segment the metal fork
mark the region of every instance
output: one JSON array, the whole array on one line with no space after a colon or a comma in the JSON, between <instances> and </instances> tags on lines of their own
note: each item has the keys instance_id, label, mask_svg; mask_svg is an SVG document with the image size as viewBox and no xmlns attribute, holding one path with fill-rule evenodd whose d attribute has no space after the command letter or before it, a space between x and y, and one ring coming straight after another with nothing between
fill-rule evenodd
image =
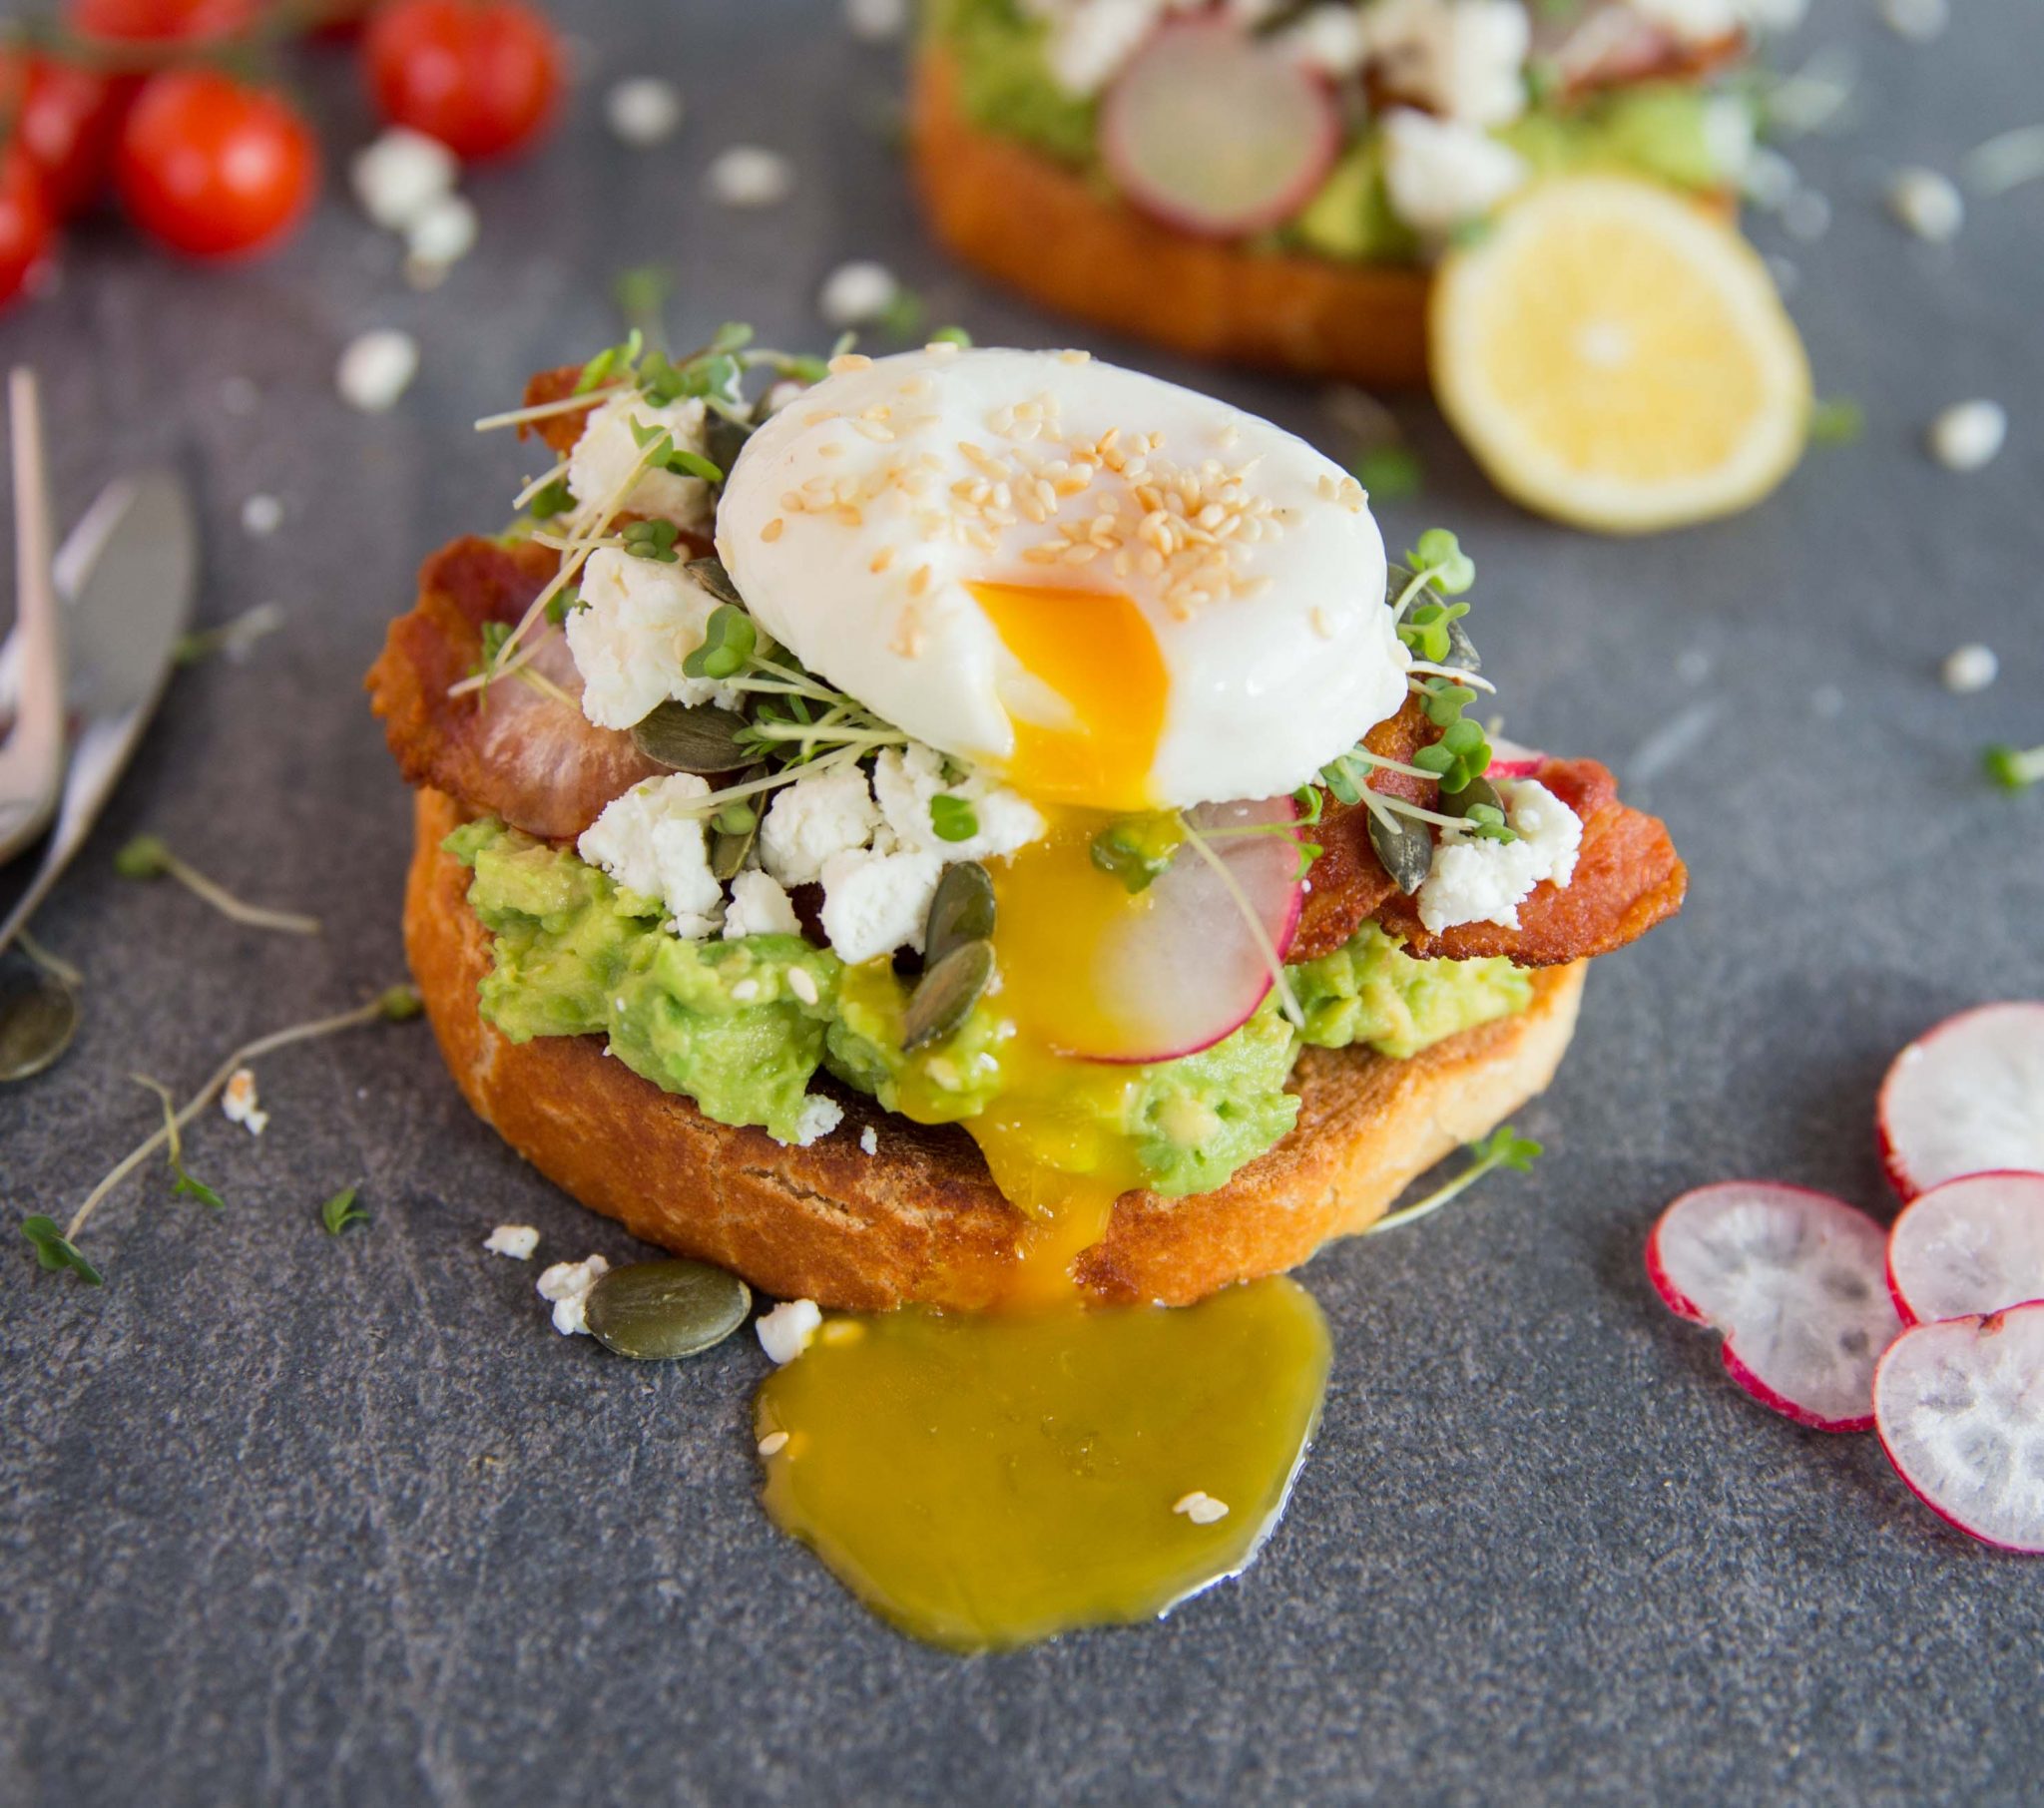
<instances>
[{"instance_id":1,"label":"metal fork","mask_svg":"<svg viewBox=\"0 0 2044 1808\"><path fill-rule=\"evenodd\" d=\"M53 537L47 464L38 385L33 371L19 366L10 372L9 396L17 554L18 704L12 732L0 747L0 864L41 834L55 809L65 766L65 697L62 633L53 578Z\"/></svg>"}]
</instances>

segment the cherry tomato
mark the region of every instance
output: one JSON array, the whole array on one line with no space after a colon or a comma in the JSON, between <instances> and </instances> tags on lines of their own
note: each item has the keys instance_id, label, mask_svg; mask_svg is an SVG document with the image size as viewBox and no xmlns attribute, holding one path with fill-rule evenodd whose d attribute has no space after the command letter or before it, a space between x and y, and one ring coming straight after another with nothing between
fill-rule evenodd
<instances>
[{"instance_id":1,"label":"cherry tomato","mask_svg":"<svg viewBox=\"0 0 2044 1808\"><path fill-rule=\"evenodd\" d=\"M521 0L388 0L372 14L365 47L367 74L373 100L386 119L438 139L463 159L486 159L516 150L531 142L551 120L562 84L560 45L545 18Z\"/></svg>"},{"instance_id":2,"label":"cherry tomato","mask_svg":"<svg viewBox=\"0 0 2044 1808\"><path fill-rule=\"evenodd\" d=\"M83 36L125 42L203 42L230 36L249 26L261 11L262 0L68 0L66 11L71 26Z\"/></svg>"},{"instance_id":3,"label":"cherry tomato","mask_svg":"<svg viewBox=\"0 0 2044 1808\"><path fill-rule=\"evenodd\" d=\"M12 118L13 139L37 171L52 215L66 218L94 200L104 179L118 122L114 91L109 81L89 70L40 53L0 50L0 117Z\"/></svg>"},{"instance_id":4,"label":"cherry tomato","mask_svg":"<svg viewBox=\"0 0 2044 1808\"><path fill-rule=\"evenodd\" d=\"M228 257L264 248L280 240L299 223L316 194L320 161L312 132L290 104L274 93L245 85L214 69L190 68L160 73L148 79L124 123L116 159L116 181L123 203L140 226L162 241L195 257Z\"/></svg>"},{"instance_id":5,"label":"cherry tomato","mask_svg":"<svg viewBox=\"0 0 2044 1808\"><path fill-rule=\"evenodd\" d=\"M18 148L10 146L0 151L0 306L17 297L51 245L52 222L33 164Z\"/></svg>"}]
</instances>

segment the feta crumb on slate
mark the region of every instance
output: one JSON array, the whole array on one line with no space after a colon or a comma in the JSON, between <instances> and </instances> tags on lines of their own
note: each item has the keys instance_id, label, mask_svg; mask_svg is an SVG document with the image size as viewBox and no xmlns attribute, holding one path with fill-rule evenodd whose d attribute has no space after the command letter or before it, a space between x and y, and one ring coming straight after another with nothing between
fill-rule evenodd
<instances>
[{"instance_id":1,"label":"feta crumb on slate","mask_svg":"<svg viewBox=\"0 0 2044 1808\"><path fill-rule=\"evenodd\" d=\"M1974 643L1958 646L1948 656L1942 666L1943 683L1948 690L1957 694L1977 693L1991 686L1998 676L1998 658L1993 649L1983 644Z\"/></svg>"},{"instance_id":2,"label":"feta crumb on slate","mask_svg":"<svg viewBox=\"0 0 2044 1808\"><path fill-rule=\"evenodd\" d=\"M1828 229L1831 220L1831 205L1821 193L1805 188L1799 188L1783 203L1781 216L1784 230L1799 241L1807 243L1821 238Z\"/></svg>"},{"instance_id":3,"label":"feta crumb on slate","mask_svg":"<svg viewBox=\"0 0 2044 1808\"><path fill-rule=\"evenodd\" d=\"M579 1263L557 1263L542 1271L537 1283L538 1295L552 1304L552 1321L557 1332L566 1335L588 1334L585 1312L587 1295L596 1280L609 1271L610 1263L600 1254L592 1254Z\"/></svg>"},{"instance_id":4,"label":"feta crumb on slate","mask_svg":"<svg viewBox=\"0 0 2044 1808\"><path fill-rule=\"evenodd\" d=\"M583 680L582 709L596 725L627 731L664 700L691 704L733 700L728 687L686 674L683 662L700 647L718 600L700 586L683 565L635 558L618 547L603 547L590 556L583 569L580 594L584 606L569 613L564 627L568 645Z\"/></svg>"},{"instance_id":5,"label":"feta crumb on slate","mask_svg":"<svg viewBox=\"0 0 2044 1808\"><path fill-rule=\"evenodd\" d=\"M807 1095L797 1122L794 1146L806 1147L832 1131L843 1122L843 1108L837 1102L823 1095Z\"/></svg>"},{"instance_id":6,"label":"feta crumb on slate","mask_svg":"<svg viewBox=\"0 0 2044 1808\"><path fill-rule=\"evenodd\" d=\"M469 253L476 241L481 222L473 205L460 195L448 195L433 203L408 225L405 234L407 255L414 272L440 273Z\"/></svg>"},{"instance_id":7,"label":"feta crumb on slate","mask_svg":"<svg viewBox=\"0 0 2044 1808\"><path fill-rule=\"evenodd\" d=\"M780 1303L757 1321L757 1331L763 1350L777 1364L784 1364L795 1359L807 1348L821 1323L821 1312L813 1300L802 1299Z\"/></svg>"},{"instance_id":8,"label":"feta crumb on slate","mask_svg":"<svg viewBox=\"0 0 2044 1808\"><path fill-rule=\"evenodd\" d=\"M350 182L357 200L374 225L391 231L404 231L435 204L453 193L460 167L453 153L434 139L402 127L391 127L356 155L350 165Z\"/></svg>"},{"instance_id":9,"label":"feta crumb on slate","mask_svg":"<svg viewBox=\"0 0 2044 1808\"><path fill-rule=\"evenodd\" d=\"M227 1083L221 1099L223 1113L229 1121L245 1126L252 1133L259 1136L267 1127L268 1115L258 1104L256 1076L251 1069L244 1067L236 1070Z\"/></svg>"},{"instance_id":10,"label":"feta crumb on slate","mask_svg":"<svg viewBox=\"0 0 2044 1808\"><path fill-rule=\"evenodd\" d=\"M1024 797L978 772L952 784L945 781L943 756L923 743L912 743L905 748L884 748L875 762L872 787L886 826L906 848L938 854L946 862L1004 856L1039 838L1046 830L1042 816ZM948 842L937 836L931 812L931 801L942 793L970 802L978 825L973 837Z\"/></svg>"},{"instance_id":11,"label":"feta crumb on slate","mask_svg":"<svg viewBox=\"0 0 2044 1808\"><path fill-rule=\"evenodd\" d=\"M1932 456L1942 465L1954 471L1974 471L1990 463L2003 447L2008 425L2006 410L1990 400L1978 399L1955 404L1934 417L1927 439Z\"/></svg>"},{"instance_id":12,"label":"feta crumb on slate","mask_svg":"<svg viewBox=\"0 0 2044 1808\"><path fill-rule=\"evenodd\" d=\"M1912 42L1927 43L1942 34L1949 20L1948 0L1882 0L1881 14L1888 27L1898 35Z\"/></svg>"},{"instance_id":13,"label":"feta crumb on slate","mask_svg":"<svg viewBox=\"0 0 2044 1808\"><path fill-rule=\"evenodd\" d=\"M232 375L222 380L220 387L220 397L223 408L230 414L246 417L255 414L260 406L261 394L258 384L245 375Z\"/></svg>"},{"instance_id":14,"label":"feta crumb on slate","mask_svg":"<svg viewBox=\"0 0 2044 1808\"><path fill-rule=\"evenodd\" d=\"M274 533L281 524L283 517L283 506L274 496L259 493L251 496L244 502L241 513L242 526L249 535L256 538L265 538Z\"/></svg>"},{"instance_id":15,"label":"feta crumb on slate","mask_svg":"<svg viewBox=\"0 0 2044 1808\"><path fill-rule=\"evenodd\" d=\"M1523 780L1498 784L1508 822L1519 838L1507 843L1463 838L1438 844L1430 871L1417 896L1422 923L1433 934L1463 923L1486 922L1517 928L1519 905L1542 880L1566 887L1572 877L1582 837L1582 822L1571 809L1537 780Z\"/></svg>"},{"instance_id":16,"label":"feta crumb on slate","mask_svg":"<svg viewBox=\"0 0 2044 1808\"><path fill-rule=\"evenodd\" d=\"M1888 207L1896 220L1921 239L1938 243L1948 242L1957 234L1964 221L1964 202L1955 184L1937 172L1920 168L1909 168L1898 172L1887 190Z\"/></svg>"},{"instance_id":17,"label":"feta crumb on slate","mask_svg":"<svg viewBox=\"0 0 2044 1808\"><path fill-rule=\"evenodd\" d=\"M671 139L681 126L684 109L681 93L673 83L657 77L639 76L619 81L609 90L605 102L606 120L613 134L624 143L638 149L649 149Z\"/></svg>"},{"instance_id":18,"label":"feta crumb on slate","mask_svg":"<svg viewBox=\"0 0 2044 1808\"><path fill-rule=\"evenodd\" d=\"M419 347L410 334L394 329L376 329L358 336L343 350L336 369L335 383L343 402L364 413L382 413L392 408L415 378L419 361Z\"/></svg>"},{"instance_id":19,"label":"feta crumb on slate","mask_svg":"<svg viewBox=\"0 0 2044 1808\"><path fill-rule=\"evenodd\" d=\"M913 850L883 853L862 848L837 852L824 861L820 875L825 894L819 920L832 949L850 966L888 954L903 946L921 950L928 911L942 873L943 861L937 854Z\"/></svg>"},{"instance_id":20,"label":"feta crumb on slate","mask_svg":"<svg viewBox=\"0 0 2044 1808\"><path fill-rule=\"evenodd\" d=\"M710 200L719 205L736 209L762 209L779 204L791 192L793 181L792 167L783 155L762 147L743 145L729 148L714 159L705 174L705 188Z\"/></svg>"},{"instance_id":21,"label":"feta crumb on slate","mask_svg":"<svg viewBox=\"0 0 2044 1808\"><path fill-rule=\"evenodd\" d=\"M900 292L898 280L887 266L871 259L854 259L841 264L831 271L818 290L817 311L826 324L842 329L866 325L885 314Z\"/></svg>"},{"instance_id":22,"label":"feta crumb on slate","mask_svg":"<svg viewBox=\"0 0 2044 1808\"><path fill-rule=\"evenodd\" d=\"M540 1238L538 1228L528 1225L502 1224L493 1228L482 1244L486 1251L520 1261L529 1261L536 1251Z\"/></svg>"},{"instance_id":23,"label":"feta crumb on slate","mask_svg":"<svg viewBox=\"0 0 2044 1808\"><path fill-rule=\"evenodd\" d=\"M880 818L862 772L854 765L804 775L776 793L762 823L759 846L762 865L779 884L789 888L816 881L830 856L866 846Z\"/></svg>"},{"instance_id":24,"label":"feta crumb on slate","mask_svg":"<svg viewBox=\"0 0 2044 1808\"><path fill-rule=\"evenodd\" d=\"M1463 126L1485 128L1508 124L1526 110L1525 67L1531 35L1527 8L1515 0L1380 0L1362 14L1367 50L1379 66L1379 77L1390 94L1422 104L1433 114Z\"/></svg>"},{"instance_id":25,"label":"feta crumb on slate","mask_svg":"<svg viewBox=\"0 0 2044 1808\"><path fill-rule=\"evenodd\" d=\"M1227 1504L1202 1491L1194 1491L1181 1498L1173 1507L1173 1513L1184 1516L1197 1525L1207 1525L1217 1522L1228 1515L1230 1509Z\"/></svg>"},{"instance_id":26,"label":"feta crumb on slate","mask_svg":"<svg viewBox=\"0 0 2044 1808\"><path fill-rule=\"evenodd\" d=\"M800 924L784 889L765 871L750 870L739 873L732 882L731 899L725 915L724 935L727 940L754 935L800 935ZM733 987L734 997L738 997L738 987Z\"/></svg>"},{"instance_id":27,"label":"feta crumb on slate","mask_svg":"<svg viewBox=\"0 0 2044 1808\"><path fill-rule=\"evenodd\" d=\"M632 429L666 428L678 449L702 452L707 410L701 398L689 398L658 408L637 395L618 395L594 410L570 455L566 481L577 503L669 519L685 527L701 527L710 520L710 493L703 480L666 471L645 471L621 495L620 491L646 456Z\"/></svg>"},{"instance_id":28,"label":"feta crumb on slate","mask_svg":"<svg viewBox=\"0 0 2044 1808\"><path fill-rule=\"evenodd\" d=\"M868 1124L861 1131L859 1138L859 1145L862 1151L869 1156L878 1153L878 1141L876 1129Z\"/></svg>"},{"instance_id":29,"label":"feta crumb on slate","mask_svg":"<svg viewBox=\"0 0 2044 1808\"><path fill-rule=\"evenodd\" d=\"M907 30L910 19L910 0L843 0L843 15L846 28L852 36L866 42L878 43L901 37Z\"/></svg>"},{"instance_id":30,"label":"feta crumb on slate","mask_svg":"<svg viewBox=\"0 0 2044 1808\"><path fill-rule=\"evenodd\" d=\"M1161 9L1158 0L1092 0L1091 4L1058 8L1051 16L1049 34L1043 50L1056 83L1069 95L1085 99L1099 93L1121 70L1154 29Z\"/></svg>"},{"instance_id":31,"label":"feta crumb on slate","mask_svg":"<svg viewBox=\"0 0 2044 1808\"><path fill-rule=\"evenodd\" d=\"M709 783L695 774L675 773L643 782L610 803L576 843L582 859L603 869L625 890L664 904L671 917L671 932L688 939L701 939L716 932L723 912L723 888L710 868L703 822L691 812L694 802L709 794Z\"/></svg>"},{"instance_id":32,"label":"feta crumb on slate","mask_svg":"<svg viewBox=\"0 0 2044 1808\"><path fill-rule=\"evenodd\" d=\"M1476 126L1436 118L1409 108L1392 108L1382 119L1386 186L1392 206L1402 220L1420 231L1440 236L1492 210L1524 184L1530 172L1524 160Z\"/></svg>"},{"instance_id":33,"label":"feta crumb on slate","mask_svg":"<svg viewBox=\"0 0 2044 1808\"><path fill-rule=\"evenodd\" d=\"M1314 70L1337 79L1357 72L1369 55L1369 27L1361 11L1350 3L1316 4L1272 35L1272 43L1285 55Z\"/></svg>"}]
</instances>

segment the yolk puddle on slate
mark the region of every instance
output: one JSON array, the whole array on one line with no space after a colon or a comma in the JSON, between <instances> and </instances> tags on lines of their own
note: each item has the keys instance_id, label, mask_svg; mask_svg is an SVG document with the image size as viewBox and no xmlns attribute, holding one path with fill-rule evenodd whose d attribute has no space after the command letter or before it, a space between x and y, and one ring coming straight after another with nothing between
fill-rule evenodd
<instances>
[{"instance_id":1,"label":"yolk puddle on slate","mask_svg":"<svg viewBox=\"0 0 2044 1808\"><path fill-rule=\"evenodd\" d=\"M1115 813L1146 807L1167 696L1167 678L1151 628L1127 597L987 583L970 588L1028 678L1007 778L1043 807L1051 833L995 868L997 1007L1013 1027L1000 1046L1001 1091L984 1113L965 1121L1000 1190L1027 1219L1001 1309L984 1315L909 1307L887 1314L833 1316L804 1354L766 1379L756 1403L769 1517L805 1545L869 1607L907 1633L959 1651L1014 1647L1081 1626L1146 1619L1247 1567L1277 1522L1317 1421L1331 1353L1327 1328L1311 1296L1284 1278L1234 1286L1192 1307L1085 1308L1071 1276L1073 1259L1104 1236L1116 1199L1143 1181L1129 1138L1118 1134L1141 1085L1132 1069L1060 1052L1115 1044L1094 976L1149 905L1091 863L1092 836ZM1225 1516L1203 1524L1174 1508L1194 1493L1228 1504Z\"/></svg>"}]
</instances>

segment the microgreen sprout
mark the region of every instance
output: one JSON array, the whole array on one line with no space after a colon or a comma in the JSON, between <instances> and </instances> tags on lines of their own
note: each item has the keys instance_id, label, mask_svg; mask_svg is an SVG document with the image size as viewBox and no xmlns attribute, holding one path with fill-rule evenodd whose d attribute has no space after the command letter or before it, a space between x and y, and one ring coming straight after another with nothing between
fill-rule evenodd
<instances>
[{"instance_id":1,"label":"microgreen sprout","mask_svg":"<svg viewBox=\"0 0 2044 1808\"><path fill-rule=\"evenodd\" d=\"M54 1219L37 1213L24 1219L21 1226L23 1234L35 1249L39 1264L46 1271L58 1272L66 1270L76 1273L85 1284L95 1286L104 1285L104 1276L64 1234Z\"/></svg>"},{"instance_id":2,"label":"microgreen sprout","mask_svg":"<svg viewBox=\"0 0 2044 1808\"><path fill-rule=\"evenodd\" d=\"M921 334L927 315L927 307L921 297L913 290L899 284L874 323L885 334L902 341L914 340Z\"/></svg>"},{"instance_id":3,"label":"microgreen sprout","mask_svg":"<svg viewBox=\"0 0 2044 1808\"><path fill-rule=\"evenodd\" d=\"M972 348L973 340L968 330L961 326L953 324L937 328L928 335L926 344L949 344L964 348Z\"/></svg>"},{"instance_id":4,"label":"microgreen sprout","mask_svg":"<svg viewBox=\"0 0 2044 1808\"><path fill-rule=\"evenodd\" d=\"M663 338L663 317L673 290L673 278L668 270L658 265L640 265L620 271L613 282L613 298L628 328L648 342Z\"/></svg>"},{"instance_id":5,"label":"microgreen sprout","mask_svg":"<svg viewBox=\"0 0 2044 1808\"><path fill-rule=\"evenodd\" d=\"M1409 569L1426 577L1431 586L1446 596L1459 596L1471 589L1475 576L1474 562L1460 548L1457 537L1447 529L1433 528L1421 533L1415 548L1407 551L1406 562Z\"/></svg>"},{"instance_id":6,"label":"microgreen sprout","mask_svg":"<svg viewBox=\"0 0 2044 1808\"><path fill-rule=\"evenodd\" d=\"M177 1180L172 1189L173 1196L191 1196L215 1210L224 1210L227 1202L218 1191L192 1174L185 1165L181 1130L172 1093L162 1083L144 1075L137 1074L130 1077L138 1084L156 1094L161 1102L167 1142L167 1160Z\"/></svg>"},{"instance_id":7,"label":"microgreen sprout","mask_svg":"<svg viewBox=\"0 0 2044 1808\"><path fill-rule=\"evenodd\" d=\"M114 861L115 871L122 877L139 881L168 876L234 921L254 927L304 935L319 934L319 920L302 914L273 910L246 903L175 855L160 836L145 834L132 839L117 852Z\"/></svg>"},{"instance_id":8,"label":"microgreen sprout","mask_svg":"<svg viewBox=\"0 0 2044 1808\"><path fill-rule=\"evenodd\" d=\"M2003 743L1986 747L1982 755L1983 770L1994 783L2009 791L2021 791L2044 780L2044 745L2023 750Z\"/></svg>"},{"instance_id":9,"label":"microgreen sprout","mask_svg":"<svg viewBox=\"0 0 2044 1808\"><path fill-rule=\"evenodd\" d=\"M180 667L190 667L200 664L217 653L224 653L231 659L239 661L258 641L279 629L285 620L283 609L274 602L255 606L222 625L181 635L174 646L173 658Z\"/></svg>"},{"instance_id":10,"label":"microgreen sprout","mask_svg":"<svg viewBox=\"0 0 2044 1808\"><path fill-rule=\"evenodd\" d=\"M1386 444L1371 448L1356 456L1349 465L1350 472L1362 486L1373 503L1408 500L1418 496L1424 487L1424 469L1416 452L1403 444Z\"/></svg>"},{"instance_id":11,"label":"microgreen sprout","mask_svg":"<svg viewBox=\"0 0 2044 1808\"><path fill-rule=\"evenodd\" d=\"M622 548L630 557L667 564L679 563L680 555L674 550L679 531L675 523L666 519L650 518L628 523L621 532Z\"/></svg>"},{"instance_id":12,"label":"microgreen sprout","mask_svg":"<svg viewBox=\"0 0 2044 1808\"><path fill-rule=\"evenodd\" d=\"M671 431L665 427L650 425L633 419L626 421L632 436L645 454L643 465L647 470L664 470L675 475L698 478L712 485L722 484L725 474L717 465L697 452L676 446Z\"/></svg>"},{"instance_id":13,"label":"microgreen sprout","mask_svg":"<svg viewBox=\"0 0 2044 1808\"><path fill-rule=\"evenodd\" d=\"M953 843L971 840L979 831L979 823L974 805L969 799L948 793L939 793L930 798L929 811L933 833L941 840Z\"/></svg>"},{"instance_id":14,"label":"microgreen sprout","mask_svg":"<svg viewBox=\"0 0 2044 1808\"><path fill-rule=\"evenodd\" d=\"M1118 819L1097 832L1090 845L1091 860L1098 869L1118 879L1131 895L1142 892L1163 875L1170 867L1191 832L1183 816L1175 811L1160 811Z\"/></svg>"},{"instance_id":15,"label":"microgreen sprout","mask_svg":"<svg viewBox=\"0 0 2044 1808\"><path fill-rule=\"evenodd\" d=\"M368 1214L356 1204L358 1187L351 1185L340 1190L323 1202L319 1209L322 1226L329 1235L337 1237L352 1224L368 1222Z\"/></svg>"},{"instance_id":16,"label":"microgreen sprout","mask_svg":"<svg viewBox=\"0 0 2044 1808\"><path fill-rule=\"evenodd\" d=\"M706 625L703 643L684 658L684 672L688 677L725 681L737 677L753 659L758 647L758 634L750 615L739 607L723 603L713 612Z\"/></svg>"},{"instance_id":17,"label":"microgreen sprout","mask_svg":"<svg viewBox=\"0 0 2044 1808\"><path fill-rule=\"evenodd\" d=\"M545 612L547 621L555 628L564 626L569 616L585 605L578 585L570 585L557 593L548 603Z\"/></svg>"},{"instance_id":18,"label":"microgreen sprout","mask_svg":"<svg viewBox=\"0 0 2044 1808\"><path fill-rule=\"evenodd\" d=\"M1540 1142L1518 1135L1509 1124L1498 1127L1490 1135L1465 1146L1471 1162L1457 1175L1417 1202L1381 1218L1367 1228L1368 1235L1406 1226L1439 1209L1490 1173L1502 1167L1521 1173L1529 1172L1534 1162L1544 1151Z\"/></svg>"},{"instance_id":19,"label":"microgreen sprout","mask_svg":"<svg viewBox=\"0 0 2044 1808\"><path fill-rule=\"evenodd\" d=\"M1818 398L1810 404L1806 430L1808 442L1813 446L1832 447L1852 444L1863 436L1865 425L1864 407L1850 398Z\"/></svg>"},{"instance_id":20,"label":"microgreen sprout","mask_svg":"<svg viewBox=\"0 0 2044 1808\"><path fill-rule=\"evenodd\" d=\"M553 520L570 512L574 506L575 498L564 477L555 477L546 481L543 486L528 496L526 506L533 517L541 521Z\"/></svg>"}]
</instances>

